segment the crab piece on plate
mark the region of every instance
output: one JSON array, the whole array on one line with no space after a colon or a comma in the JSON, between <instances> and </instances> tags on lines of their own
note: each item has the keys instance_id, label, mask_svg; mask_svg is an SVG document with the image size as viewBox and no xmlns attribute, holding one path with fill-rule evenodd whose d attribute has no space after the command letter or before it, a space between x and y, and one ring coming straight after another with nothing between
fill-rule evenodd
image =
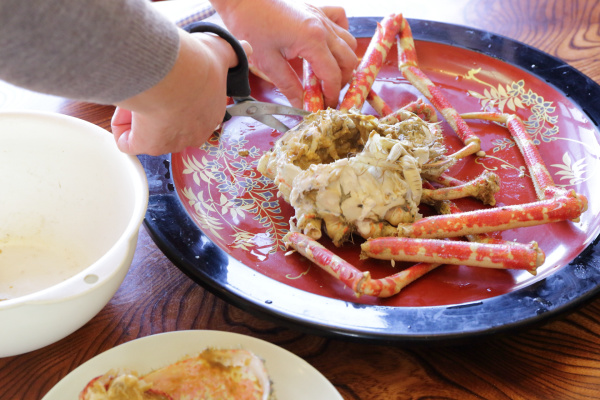
<instances>
[{"instance_id":1,"label":"crab piece on plate","mask_svg":"<svg viewBox=\"0 0 600 400\"><path fill-rule=\"evenodd\" d=\"M263 361L252 352L240 349L207 349L197 356L184 359L141 376L134 372L126 371L110 371L91 380L82 391L79 400L181 400L196 399L275 400L269 376Z\"/></svg>"}]
</instances>

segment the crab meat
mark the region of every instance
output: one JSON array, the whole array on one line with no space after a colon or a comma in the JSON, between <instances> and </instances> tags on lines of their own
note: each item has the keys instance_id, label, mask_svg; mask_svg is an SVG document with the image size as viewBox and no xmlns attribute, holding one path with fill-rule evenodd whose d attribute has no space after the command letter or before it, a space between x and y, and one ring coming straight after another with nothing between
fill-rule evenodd
<instances>
[{"instance_id":1,"label":"crab meat","mask_svg":"<svg viewBox=\"0 0 600 400\"><path fill-rule=\"evenodd\" d=\"M90 381L80 394L79 400L169 400L204 399L274 400L269 377L263 361L253 353L242 349L208 349L195 357L187 358L163 368L158 369L140 377L134 372L120 372L110 371Z\"/></svg>"}]
</instances>

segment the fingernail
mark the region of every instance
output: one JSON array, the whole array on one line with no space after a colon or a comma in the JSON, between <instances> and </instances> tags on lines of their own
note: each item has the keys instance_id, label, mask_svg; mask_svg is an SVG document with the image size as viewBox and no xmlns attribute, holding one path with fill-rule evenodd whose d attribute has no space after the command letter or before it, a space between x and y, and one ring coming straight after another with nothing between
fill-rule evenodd
<instances>
[{"instance_id":1,"label":"fingernail","mask_svg":"<svg viewBox=\"0 0 600 400\"><path fill-rule=\"evenodd\" d=\"M118 137L116 143L119 150L124 153L129 154L130 149L128 137L130 131L125 131Z\"/></svg>"}]
</instances>

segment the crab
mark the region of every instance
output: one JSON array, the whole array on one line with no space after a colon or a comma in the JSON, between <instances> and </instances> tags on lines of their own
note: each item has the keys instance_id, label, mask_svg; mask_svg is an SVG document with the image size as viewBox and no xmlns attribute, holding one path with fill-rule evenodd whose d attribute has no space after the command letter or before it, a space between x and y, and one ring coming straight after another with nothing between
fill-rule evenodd
<instances>
[{"instance_id":1,"label":"crab","mask_svg":"<svg viewBox=\"0 0 600 400\"><path fill-rule=\"evenodd\" d=\"M491 232L569 220L576 221L587 208L586 196L555 185L521 119L517 115L488 112L479 112L459 115L429 78L419 68L410 26L401 14L391 14L380 22L337 110L324 109L319 83L308 63L304 61L305 110L313 112L303 122L283 135L259 162L259 171L274 181L280 195L296 209L285 239L286 244L350 287L356 295L387 297L397 294L407 285L440 265L451 264L481 267L526 270L534 274L546 257L535 241L525 244L494 239L486 234ZM445 174L460 159L474 155L485 156L479 140L466 123L467 119L480 119L503 124L511 134L523 156L536 190L537 202L495 208L494 194L500 189L497 175L487 172L470 182L462 182ZM420 99L394 112L373 89L372 85L394 42L398 45L399 69L404 77L419 90L431 106ZM342 246L356 234L366 239L361 245L361 257L418 263L383 279L372 279L368 271L361 271L339 257L319 243L323 229L336 246ZM460 150L447 155L437 118L436 109L465 144ZM489 207L462 213L453 200L465 196L475 197ZM424 218L419 212L419 204L429 204L440 214ZM365 102L370 104L380 117L359 113Z\"/></svg>"},{"instance_id":2,"label":"crab","mask_svg":"<svg viewBox=\"0 0 600 400\"><path fill-rule=\"evenodd\" d=\"M366 238L382 235L373 229L387 231L400 223L415 221L420 214L418 209L423 193L420 172L423 168L423 164L443 158L444 150L441 132L410 112L402 113L402 119L394 124L380 123L376 117L360 114L354 108L347 113L329 109L313 113L278 142L274 149L261 158L258 169L277 183L279 191L283 198L295 208L297 220L295 229L303 231L314 239L319 239L322 233L321 226L323 221L327 234L338 247L349 239L351 233L355 232ZM439 175L452 159L441 160L434 174ZM373 221L386 221L375 225Z\"/></svg>"},{"instance_id":3,"label":"crab","mask_svg":"<svg viewBox=\"0 0 600 400\"><path fill-rule=\"evenodd\" d=\"M135 371L120 371L112 370L91 380L80 393L79 400L122 400L129 399L152 400L175 400L216 398L223 399L274 400L270 379L262 359L250 351L239 349L209 349L194 357L186 358L162 368L157 369L141 377Z\"/></svg>"}]
</instances>

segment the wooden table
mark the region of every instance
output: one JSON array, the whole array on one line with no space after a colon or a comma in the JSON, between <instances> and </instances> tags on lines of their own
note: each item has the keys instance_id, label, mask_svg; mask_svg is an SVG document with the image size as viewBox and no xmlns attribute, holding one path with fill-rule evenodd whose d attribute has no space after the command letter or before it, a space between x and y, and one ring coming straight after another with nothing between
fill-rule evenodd
<instances>
[{"instance_id":1,"label":"wooden table","mask_svg":"<svg viewBox=\"0 0 600 400\"><path fill-rule=\"evenodd\" d=\"M488 339L461 346L441 347L422 346L408 347L358 343L307 335L255 317L219 299L190 280L165 257L142 228L136 254L130 271L116 295L100 313L82 328L59 342L28 354L0 359L0 400L39 399L69 372L90 358L119 344L151 334L186 329L211 329L242 333L272 342L298 355L315 367L334 384L345 399L410 399L423 398L458 399L589 399L600 397L600 298L571 314L528 331ZM371 2L368 7L364 2L346 2L349 15L380 15L401 10L408 17L437 20L480 28L524 42L560 58L600 83L600 3L595 0L497 0L451 1L420 1L418 7L409 1ZM0 107L51 110L81 118L108 129L113 108L77 102L35 94L0 83Z\"/></svg>"}]
</instances>

